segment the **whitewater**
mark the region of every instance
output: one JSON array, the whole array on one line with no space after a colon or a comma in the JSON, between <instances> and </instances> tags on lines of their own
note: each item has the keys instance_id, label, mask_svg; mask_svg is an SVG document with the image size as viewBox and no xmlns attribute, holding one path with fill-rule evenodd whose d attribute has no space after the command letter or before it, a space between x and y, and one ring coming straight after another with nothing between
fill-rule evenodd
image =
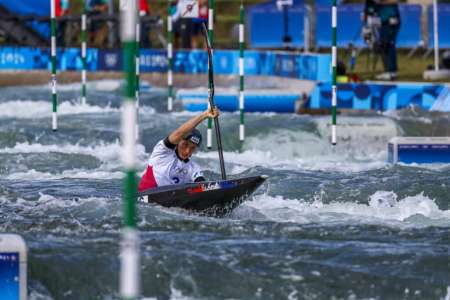
<instances>
[{"instance_id":1,"label":"whitewater","mask_svg":"<svg viewBox=\"0 0 450 300\"><path fill-rule=\"evenodd\" d=\"M329 142L329 117L264 113L246 114L246 141L239 143L239 114L224 113L220 116L226 169L230 177L266 174L270 178L253 196L224 218L216 218L150 205L138 205L138 223L141 239L142 299L448 299L450 282L450 167L442 164L418 165L391 165L387 163L387 143L393 136L448 135L449 115L426 112L413 107L402 111L369 116L338 116L338 146L332 147ZM98 81L90 84L87 105L80 105L80 85L62 85L59 94L59 131L51 132L51 105L48 85L0 89L0 232L21 233L29 246L29 299L118 299L119 257L119 240L122 223L121 208L123 172L121 158L120 129L121 106L120 81ZM159 89L152 89L142 94L139 118L140 138L136 152L138 176L142 174L154 145L194 114L182 111L179 102L175 113L167 113L165 92ZM218 152L201 147L194 157L210 179L220 179ZM199 129L206 135L206 127L203 123Z\"/></svg>"}]
</instances>

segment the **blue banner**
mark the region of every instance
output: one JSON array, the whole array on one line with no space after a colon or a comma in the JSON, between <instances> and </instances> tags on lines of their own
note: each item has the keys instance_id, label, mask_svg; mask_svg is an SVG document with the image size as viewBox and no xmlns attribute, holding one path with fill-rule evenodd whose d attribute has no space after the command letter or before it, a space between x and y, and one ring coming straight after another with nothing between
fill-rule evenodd
<instances>
[{"instance_id":1,"label":"blue banner","mask_svg":"<svg viewBox=\"0 0 450 300\"><path fill-rule=\"evenodd\" d=\"M103 51L99 51L98 56L97 64L98 70L107 71L121 71L122 69L122 58L121 51L117 50L101 50Z\"/></svg>"},{"instance_id":2,"label":"blue banner","mask_svg":"<svg viewBox=\"0 0 450 300\"><path fill-rule=\"evenodd\" d=\"M329 55L315 54L307 55L265 51L254 51L250 50L245 52L244 66L246 75L257 75L278 76L326 82L331 80L330 69L331 59ZM23 70L31 70L50 69L50 49L19 47L2 47L0 51L0 69ZM201 50L182 50L174 52L174 71L180 73L194 74L207 72L208 64L207 52ZM96 49L87 49L88 71L121 71L123 63L121 50L107 49L102 50ZM167 52L162 49L142 49L140 53L140 66L141 72L166 72L168 67ZM215 74L239 75L239 52L232 50L216 50L213 57ZM79 71L82 67L79 48L57 49L57 70L62 71Z\"/></svg>"},{"instance_id":3,"label":"blue banner","mask_svg":"<svg viewBox=\"0 0 450 300\"><path fill-rule=\"evenodd\" d=\"M337 107L343 109L359 109L364 110L371 109L381 111L401 109L411 105L416 105L424 109L430 109L438 97L440 93L445 87L444 85L424 84L379 84L354 83L350 84L338 84L337 93ZM331 108L331 83L319 83L313 91L310 98L309 107L314 109L323 108Z\"/></svg>"},{"instance_id":4,"label":"blue banner","mask_svg":"<svg viewBox=\"0 0 450 300\"><path fill-rule=\"evenodd\" d=\"M36 56L35 51L39 49L25 48L19 48L5 47L0 49L0 65L2 69L21 70L30 70L34 69L34 59Z\"/></svg>"},{"instance_id":5,"label":"blue banner","mask_svg":"<svg viewBox=\"0 0 450 300\"><path fill-rule=\"evenodd\" d=\"M140 52L140 70L143 72L166 72L168 65L167 53L165 50L143 49Z\"/></svg>"},{"instance_id":6,"label":"blue banner","mask_svg":"<svg viewBox=\"0 0 450 300\"><path fill-rule=\"evenodd\" d=\"M174 56L174 70L175 72L191 74L203 73L207 73L208 63L208 57L206 51L195 50L189 51L175 51Z\"/></svg>"}]
</instances>

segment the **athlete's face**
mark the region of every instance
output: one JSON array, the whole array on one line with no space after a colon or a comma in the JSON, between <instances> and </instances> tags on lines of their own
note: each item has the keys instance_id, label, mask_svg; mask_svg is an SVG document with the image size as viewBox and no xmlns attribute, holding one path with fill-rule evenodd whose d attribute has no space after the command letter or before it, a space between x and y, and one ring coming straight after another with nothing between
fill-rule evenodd
<instances>
[{"instance_id":1,"label":"athlete's face","mask_svg":"<svg viewBox=\"0 0 450 300\"><path fill-rule=\"evenodd\" d=\"M178 152L179 156L183 159L187 159L190 158L197 148L197 145L187 140L181 140L178 144Z\"/></svg>"}]
</instances>

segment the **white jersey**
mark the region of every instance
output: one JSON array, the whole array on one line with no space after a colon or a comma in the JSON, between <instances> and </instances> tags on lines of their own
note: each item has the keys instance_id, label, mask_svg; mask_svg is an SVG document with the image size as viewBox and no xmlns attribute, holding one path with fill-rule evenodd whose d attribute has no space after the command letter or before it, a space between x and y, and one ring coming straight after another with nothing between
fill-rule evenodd
<instances>
[{"instance_id":1,"label":"white jersey","mask_svg":"<svg viewBox=\"0 0 450 300\"><path fill-rule=\"evenodd\" d=\"M155 146L149 160L149 164L152 168L154 177L158 186L160 186L193 182L198 178L203 176L203 172L197 164L190 159L182 160L177 156L174 145L169 142L168 138L165 139L158 142Z\"/></svg>"}]
</instances>

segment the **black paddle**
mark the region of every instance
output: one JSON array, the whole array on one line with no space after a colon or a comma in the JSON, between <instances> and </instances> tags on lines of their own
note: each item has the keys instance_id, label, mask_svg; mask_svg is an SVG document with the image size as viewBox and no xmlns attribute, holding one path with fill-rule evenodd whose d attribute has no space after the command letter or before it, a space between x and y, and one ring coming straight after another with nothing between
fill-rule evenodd
<instances>
[{"instance_id":1,"label":"black paddle","mask_svg":"<svg viewBox=\"0 0 450 300\"><path fill-rule=\"evenodd\" d=\"M211 109L215 108L214 97L214 83L213 68L212 51L207 29L205 23L203 23L203 31L205 38L207 48L208 58L208 78L209 84L208 95L208 99ZM221 139L220 129L218 117L215 117L214 122L219 156L222 180L226 180L226 175L224 163L223 153Z\"/></svg>"}]
</instances>

